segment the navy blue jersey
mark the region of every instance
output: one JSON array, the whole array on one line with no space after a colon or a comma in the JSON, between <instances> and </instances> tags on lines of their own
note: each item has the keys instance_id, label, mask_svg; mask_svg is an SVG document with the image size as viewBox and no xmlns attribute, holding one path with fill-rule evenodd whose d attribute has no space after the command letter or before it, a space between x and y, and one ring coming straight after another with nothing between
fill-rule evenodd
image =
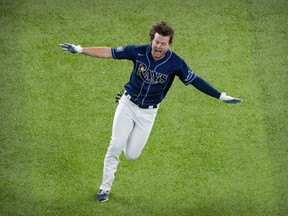
<instances>
[{"instance_id":1,"label":"navy blue jersey","mask_svg":"<svg viewBox=\"0 0 288 216\"><path fill-rule=\"evenodd\" d=\"M138 103L142 105L157 105L163 100L167 93L175 77L178 76L181 81L186 85L190 84L197 76L187 65L184 60L174 53L173 51L169 50L166 52L165 57L160 60L154 61L151 52L152 47L150 43L145 45L130 45L123 47L112 48L112 55L114 59L124 59L131 60L134 64L130 79L125 85L125 88L129 95Z\"/></svg>"}]
</instances>

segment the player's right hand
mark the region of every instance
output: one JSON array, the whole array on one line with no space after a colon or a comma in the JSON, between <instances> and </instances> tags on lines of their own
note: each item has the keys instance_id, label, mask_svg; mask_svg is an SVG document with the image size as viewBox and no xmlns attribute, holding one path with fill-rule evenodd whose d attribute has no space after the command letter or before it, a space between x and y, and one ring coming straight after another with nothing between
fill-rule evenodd
<instances>
[{"instance_id":1,"label":"player's right hand","mask_svg":"<svg viewBox=\"0 0 288 216\"><path fill-rule=\"evenodd\" d=\"M64 44L60 44L60 47L61 45L63 51L68 51L72 53L82 53L83 49L80 45L77 46L73 44L67 43L65 42Z\"/></svg>"}]
</instances>

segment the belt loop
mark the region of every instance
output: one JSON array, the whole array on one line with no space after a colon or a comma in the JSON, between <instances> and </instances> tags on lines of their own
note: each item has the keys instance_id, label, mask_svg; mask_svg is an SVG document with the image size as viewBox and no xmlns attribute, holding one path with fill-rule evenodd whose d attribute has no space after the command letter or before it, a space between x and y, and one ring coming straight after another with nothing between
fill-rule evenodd
<instances>
[{"instance_id":1,"label":"belt loop","mask_svg":"<svg viewBox=\"0 0 288 216\"><path fill-rule=\"evenodd\" d=\"M131 100L131 96L129 95L127 91L124 92L126 93L124 93L126 97L130 100Z\"/></svg>"}]
</instances>

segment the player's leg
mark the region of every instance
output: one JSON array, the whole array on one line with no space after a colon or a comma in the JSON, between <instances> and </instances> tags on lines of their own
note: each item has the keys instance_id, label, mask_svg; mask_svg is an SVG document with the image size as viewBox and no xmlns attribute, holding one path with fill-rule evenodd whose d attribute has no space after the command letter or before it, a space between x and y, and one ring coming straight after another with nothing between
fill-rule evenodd
<instances>
[{"instance_id":1,"label":"player's leg","mask_svg":"<svg viewBox=\"0 0 288 216\"><path fill-rule=\"evenodd\" d=\"M134 125L132 117L133 117L133 109L129 109L129 105L120 100L116 110L113 122L112 133L110 144L107 151L104 161L103 176L102 183L100 187L103 191L110 191L112 184L114 180L114 175L117 169L119 162L119 158L124 147L127 141L131 131Z\"/></svg>"},{"instance_id":2,"label":"player's leg","mask_svg":"<svg viewBox=\"0 0 288 216\"><path fill-rule=\"evenodd\" d=\"M126 158L131 160L136 159L139 157L147 141L151 131L157 114L158 108L154 109L138 109L137 115L134 119L135 124L133 129L131 132L126 145L124 149L124 151Z\"/></svg>"}]
</instances>

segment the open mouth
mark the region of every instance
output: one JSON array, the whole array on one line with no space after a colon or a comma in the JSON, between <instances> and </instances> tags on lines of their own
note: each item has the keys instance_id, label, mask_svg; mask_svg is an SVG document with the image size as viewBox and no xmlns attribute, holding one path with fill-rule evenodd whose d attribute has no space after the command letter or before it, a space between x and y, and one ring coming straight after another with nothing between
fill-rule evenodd
<instances>
[{"instance_id":1,"label":"open mouth","mask_svg":"<svg viewBox=\"0 0 288 216\"><path fill-rule=\"evenodd\" d=\"M154 53L158 56L162 54L162 50L158 49L155 49Z\"/></svg>"}]
</instances>

